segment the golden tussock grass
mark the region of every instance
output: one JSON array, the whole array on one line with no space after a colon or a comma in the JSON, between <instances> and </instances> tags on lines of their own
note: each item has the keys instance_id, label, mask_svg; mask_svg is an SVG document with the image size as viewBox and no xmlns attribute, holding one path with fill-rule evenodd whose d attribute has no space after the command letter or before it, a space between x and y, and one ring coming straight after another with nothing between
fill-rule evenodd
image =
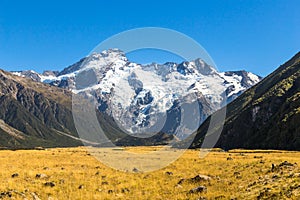
<instances>
[{"instance_id":1,"label":"golden tussock grass","mask_svg":"<svg viewBox=\"0 0 300 200\"><path fill-rule=\"evenodd\" d=\"M0 151L0 199L84 199L202 199L257 199L300 199L300 171L298 166L300 159L300 152L251 150L235 150L224 152L216 150L211 152L204 158L199 158L199 150L188 150L177 160L166 167L152 172L145 172L127 173L110 168L97 160L90 151L83 147L77 148L60 148L44 150L24 150L12 151L6 150ZM102 153L109 157L113 154L118 154L123 151L134 152L140 154L159 149L159 147L127 147L116 149L101 149ZM209 176L211 180L194 180L190 179L200 174ZM199 186L206 186L206 191L190 193L190 190ZM182 183L178 182L183 179Z\"/></svg>"}]
</instances>

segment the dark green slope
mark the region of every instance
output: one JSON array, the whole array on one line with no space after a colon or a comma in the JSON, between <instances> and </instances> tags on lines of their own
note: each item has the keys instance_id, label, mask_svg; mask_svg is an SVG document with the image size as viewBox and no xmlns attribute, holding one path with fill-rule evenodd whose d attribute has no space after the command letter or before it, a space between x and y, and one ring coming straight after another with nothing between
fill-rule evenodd
<instances>
[{"instance_id":1,"label":"dark green slope","mask_svg":"<svg viewBox=\"0 0 300 200\"><path fill-rule=\"evenodd\" d=\"M227 113L225 123L220 137L215 147L220 147L224 149L240 148L259 149L277 149L300 150L300 51L290 60L281 66L275 71L256 85L245 92L227 106ZM191 148L196 148L201 147L202 142L210 123L210 117L199 128ZM213 131L212 135L217 133ZM221 126L221 122L217 126Z\"/></svg>"},{"instance_id":2,"label":"dark green slope","mask_svg":"<svg viewBox=\"0 0 300 200\"><path fill-rule=\"evenodd\" d=\"M28 79L16 76L4 71L0 70L0 118L3 122L0 127L0 147L17 148L31 148L37 146L53 147L60 146L76 146L82 143L78 141L60 133L61 132L71 135L76 136L76 132L72 117L71 104L71 93L67 91L48 85L32 81ZM13 134L17 131L23 137L17 137Z\"/></svg>"}]
</instances>

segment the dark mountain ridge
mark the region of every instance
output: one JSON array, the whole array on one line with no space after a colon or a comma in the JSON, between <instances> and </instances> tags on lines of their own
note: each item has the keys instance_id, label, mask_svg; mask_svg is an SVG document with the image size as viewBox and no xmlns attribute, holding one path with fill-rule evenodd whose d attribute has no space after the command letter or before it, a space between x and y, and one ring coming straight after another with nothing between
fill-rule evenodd
<instances>
[{"instance_id":1,"label":"dark mountain ridge","mask_svg":"<svg viewBox=\"0 0 300 200\"><path fill-rule=\"evenodd\" d=\"M77 137L75 128L72 117L71 106L71 92L55 87L41 83L35 82L30 79L16 76L2 70L0 70L0 117L1 121L0 128L1 146L9 148L32 148L36 146L54 147L59 146L77 146L83 144L79 141L67 136Z\"/></svg>"},{"instance_id":2,"label":"dark mountain ridge","mask_svg":"<svg viewBox=\"0 0 300 200\"><path fill-rule=\"evenodd\" d=\"M277 149L300 150L300 62L300 51L296 55L260 82L251 88L247 90L241 95L227 106L227 114L221 135L215 147L219 147L225 149L241 148L254 149ZM210 116L199 128L191 148L199 148L202 144L210 123ZM219 128L223 126L219 123L215 126ZM218 133L215 130L212 135ZM214 136L207 136L208 138Z\"/></svg>"},{"instance_id":3,"label":"dark mountain ridge","mask_svg":"<svg viewBox=\"0 0 300 200\"><path fill-rule=\"evenodd\" d=\"M300 116L300 53L297 53L293 58L281 66L267 77L257 84L243 93L226 107L227 114L224 127L220 124L216 124L216 129L222 129L222 133L215 147L226 149L240 148L257 149L279 149L300 150L300 132L299 128ZM0 146L8 148L33 148L37 146L49 147L78 146L83 144L94 145L98 146L94 141L81 141L77 133L74 123L72 112L72 93L71 91L37 81L33 81L34 73L28 72L29 78L20 77L4 71L0 69ZM169 141L177 140L177 138L165 133L161 132L148 139L131 137L120 130L115 120L106 114L97 111L98 120L111 142L120 146L125 145L152 145L165 144ZM191 148L200 148L204 138L208 129L210 121L210 116L199 128L192 143ZM243 74L248 72L238 71L240 72L227 72L223 75L233 76L235 74L244 78ZM83 59L68 69L72 71L78 68L84 60ZM245 78L240 82L243 84L249 84L250 79ZM52 76L59 72L47 72ZM107 141L101 139L100 142L105 142ZM232 91L228 87L228 93ZM66 69L65 73L70 72ZM213 136L205 136L208 138Z\"/></svg>"}]
</instances>

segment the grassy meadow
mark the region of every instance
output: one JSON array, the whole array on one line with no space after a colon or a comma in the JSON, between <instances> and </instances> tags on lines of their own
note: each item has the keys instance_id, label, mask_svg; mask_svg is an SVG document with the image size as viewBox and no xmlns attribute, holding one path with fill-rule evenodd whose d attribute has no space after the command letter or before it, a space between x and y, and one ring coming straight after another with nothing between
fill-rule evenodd
<instances>
[{"instance_id":1,"label":"grassy meadow","mask_svg":"<svg viewBox=\"0 0 300 200\"><path fill-rule=\"evenodd\" d=\"M129 172L118 171L107 166L98 161L84 146L76 148L58 148L42 150L19 150L15 151L5 150L0 150L0 199L41 199L58 200L69 199L73 200L80 199L193 199L293 199L300 199L300 170L298 166L300 162L300 152L247 150L234 150L227 152L220 151L216 149L207 154L204 158L199 158L199 150L188 150L177 160L166 167L152 172L144 172L137 167ZM139 153L154 150L159 147L128 147L119 150ZM118 154L120 152L107 149L101 149L102 153L109 157L114 153Z\"/></svg>"}]
</instances>

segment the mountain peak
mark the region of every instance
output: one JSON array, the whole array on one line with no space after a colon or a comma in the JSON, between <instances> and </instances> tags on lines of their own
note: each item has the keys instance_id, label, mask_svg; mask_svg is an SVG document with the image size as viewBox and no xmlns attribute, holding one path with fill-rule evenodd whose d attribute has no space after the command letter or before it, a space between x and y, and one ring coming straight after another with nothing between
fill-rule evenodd
<instances>
[{"instance_id":1,"label":"mountain peak","mask_svg":"<svg viewBox=\"0 0 300 200\"><path fill-rule=\"evenodd\" d=\"M227 106L227 114L222 132L216 146L225 149L241 148L262 149L279 149L300 150L300 128L299 130L300 115L300 51L297 54L278 68L272 73L238 97ZM192 147L200 147L205 136L210 121L209 117L200 127L193 143ZM236 72L228 72L225 74L232 76L247 75L251 77L252 73L241 71ZM220 121L215 127L222 126ZM214 130L208 134L215 135ZM214 114L217 116L220 111L218 111Z\"/></svg>"},{"instance_id":2,"label":"mountain peak","mask_svg":"<svg viewBox=\"0 0 300 200\"><path fill-rule=\"evenodd\" d=\"M122 56L125 57L125 53L121 50L117 48L111 48L113 49L104 50L100 53L101 55L105 57L105 56L116 55Z\"/></svg>"},{"instance_id":3,"label":"mountain peak","mask_svg":"<svg viewBox=\"0 0 300 200\"><path fill-rule=\"evenodd\" d=\"M41 76L40 81L59 87L68 89L72 91L76 94L89 94L99 100L99 109L104 113L121 120L120 122L124 128L130 132L142 132L146 130L150 132L156 132L151 129L160 120L157 116L174 111L179 118L180 113L176 112L178 102L194 103L198 101L205 109L200 115L201 122L212 112L231 101L248 88L259 81L259 79L254 79L242 74L233 73L227 75L219 72L213 67L200 58L190 61L186 61L179 64L170 62L163 64L154 63L147 65L142 65L128 61L123 51L116 49L108 49L99 53L95 52L76 63L63 70L58 76L46 78ZM175 125L168 124L174 132L179 127L179 124ZM170 131L165 128L166 132Z\"/></svg>"},{"instance_id":4,"label":"mountain peak","mask_svg":"<svg viewBox=\"0 0 300 200\"><path fill-rule=\"evenodd\" d=\"M100 52L94 52L92 53L88 56L86 58L87 61L96 60L100 60L98 61L105 59L107 63L108 62L119 60L127 61L127 58L125 54L122 50L115 48L112 49L104 50L103 51L99 53Z\"/></svg>"}]
</instances>

